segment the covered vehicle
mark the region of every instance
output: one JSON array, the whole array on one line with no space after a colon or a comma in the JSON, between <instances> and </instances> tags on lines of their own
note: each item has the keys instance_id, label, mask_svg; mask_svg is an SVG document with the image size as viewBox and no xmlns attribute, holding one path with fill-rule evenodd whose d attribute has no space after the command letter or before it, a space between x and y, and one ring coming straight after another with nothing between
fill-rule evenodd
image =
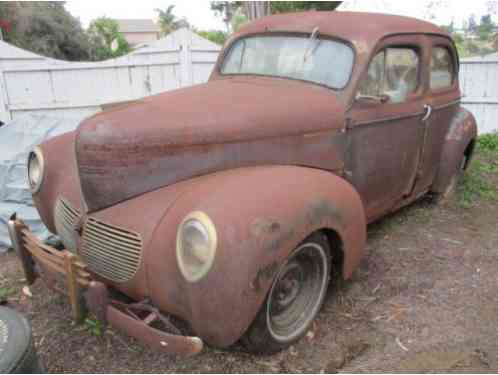
<instances>
[{"instance_id":1,"label":"covered vehicle","mask_svg":"<svg viewBox=\"0 0 498 375\"><path fill-rule=\"evenodd\" d=\"M477 130L473 116L460 105L457 51L449 35L433 24L405 17L349 12L309 12L266 17L246 25L226 43L208 83L152 96L84 119L77 130L41 144L29 157L29 179L37 209L48 228L60 236L64 251L40 243L18 217L10 220L11 235L21 257L28 281L42 273L52 286L63 275L76 318L82 318L82 298L94 315L163 351L188 354L200 351L204 342L224 348L240 340L253 352L279 351L304 335L321 307L333 274L349 279L364 253L367 224L429 193L442 197L453 191L457 178L470 162ZM178 330L176 320L188 323L187 331Z\"/></svg>"}]
</instances>

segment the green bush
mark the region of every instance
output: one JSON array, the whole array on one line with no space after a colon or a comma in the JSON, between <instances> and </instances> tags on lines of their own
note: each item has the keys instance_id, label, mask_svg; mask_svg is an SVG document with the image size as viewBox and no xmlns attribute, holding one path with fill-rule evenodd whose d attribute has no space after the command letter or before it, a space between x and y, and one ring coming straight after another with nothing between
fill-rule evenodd
<instances>
[{"instance_id":1,"label":"green bush","mask_svg":"<svg viewBox=\"0 0 498 375\"><path fill-rule=\"evenodd\" d=\"M486 134L479 136L478 141L478 147L483 150L490 151L494 153L498 153L498 132L493 132L495 133Z\"/></svg>"},{"instance_id":2,"label":"green bush","mask_svg":"<svg viewBox=\"0 0 498 375\"><path fill-rule=\"evenodd\" d=\"M496 182L498 178L498 132L479 136L477 142L476 154L465 174L458 188L458 201L461 206L466 208L470 207L479 200L498 202L498 187Z\"/></svg>"}]
</instances>

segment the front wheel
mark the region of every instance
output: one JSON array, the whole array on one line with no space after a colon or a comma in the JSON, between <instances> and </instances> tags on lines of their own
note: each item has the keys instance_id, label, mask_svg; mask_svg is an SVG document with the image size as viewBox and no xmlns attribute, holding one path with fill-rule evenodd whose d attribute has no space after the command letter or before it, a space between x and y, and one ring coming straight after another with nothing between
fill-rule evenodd
<instances>
[{"instance_id":1,"label":"front wheel","mask_svg":"<svg viewBox=\"0 0 498 375\"><path fill-rule=\"evenodd\" d=\"M328 242L325 236L320 234L314 234L297 247L282 265L277 273L267 297L254 321L242 338L242 342L248 351L259 353L272 353L282 350L298 340L305 334L321 307L328 287L330 274L330 250Z\"/></svg>"}]
</instances>

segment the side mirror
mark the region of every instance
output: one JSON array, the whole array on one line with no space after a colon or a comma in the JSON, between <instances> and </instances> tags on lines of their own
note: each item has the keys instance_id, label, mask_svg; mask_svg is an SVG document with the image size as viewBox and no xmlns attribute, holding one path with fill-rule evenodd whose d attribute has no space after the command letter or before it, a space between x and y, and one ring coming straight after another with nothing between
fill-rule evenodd
<instances>
[{"instance_id":1,"label":"side mirror","mask_svg":"<svg viewBox=\"0 0 498 375\"><path fill-rule=\"evenodd\" d=\"M367 101L380 103L382 104L387 102L390 100L390 96L386 94L382 94L377 96L375 95L365 95L358 93L355 98L356 101Z\"/></svg>"}]
</instances>

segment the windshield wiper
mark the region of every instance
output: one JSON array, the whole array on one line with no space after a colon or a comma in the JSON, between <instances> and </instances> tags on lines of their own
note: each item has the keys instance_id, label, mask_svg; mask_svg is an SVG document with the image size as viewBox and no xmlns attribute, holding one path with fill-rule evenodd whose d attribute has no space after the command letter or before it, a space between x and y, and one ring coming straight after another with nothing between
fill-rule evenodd
<instances>
[{"instance_id":1,"label":"windshield wiper","mask_svg":"<svg viewBox=\"0 0 498 375\"><path fill-rule=\"evenodd\" d=\"M318 26L313 29L313 30L308 40L308 42L303 58L303 62L306 62L307 58L311 56L314 52L315 51L317 46L319 46L317 42L314 46L314 43L318 37L319 31L319 30Z\"/></svg>"}]
</instances>

